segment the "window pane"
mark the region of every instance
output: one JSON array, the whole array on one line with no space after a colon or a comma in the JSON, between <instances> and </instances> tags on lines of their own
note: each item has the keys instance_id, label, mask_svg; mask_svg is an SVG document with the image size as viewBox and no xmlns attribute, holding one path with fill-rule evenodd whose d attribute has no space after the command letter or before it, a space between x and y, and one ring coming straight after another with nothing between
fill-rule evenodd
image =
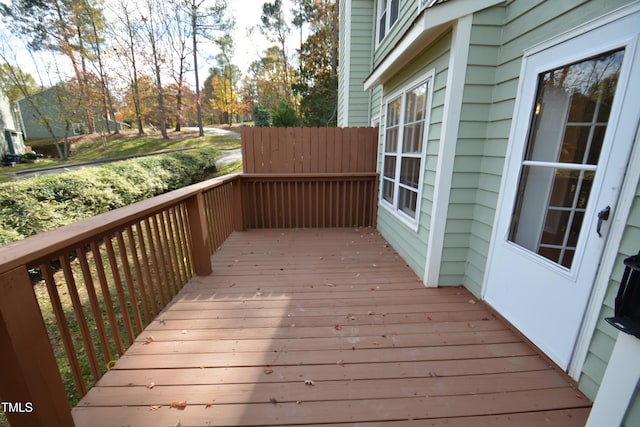
<instances>
[{"instance_id":1,"label":"window pane","mask_svg":"<svg viewBox=\"0 0 640 427\"><path fill-rule=\"evenodd\" d=\"M396 152L398 148L399 129L401 109L401 98L399 97L389 103L387 109L385 139L385 152Z\"/></svg>"},{"instance_id":2,"label":"window pane","mask_svg":"<svg viewBox=\"0 0 640 427\"><path fill-rule=\"evenodd\" d=\"M384 158L384 176L391 179L395 180L396 170L396 157L394 156L390 156L386 155Z\"/></svg>"},{"instance_id":3,"label":"window pane","mask_svg":"<svg viewBox=\"0 0 640 427\"><path fill-rule=\"evenodd\" d=\"M556 162L560 160L572 163L584 163L582 153L589 152L589 159L595 159L599 156L601 144L594 144L591 136L596 134L590 130L597 128L603 133L608 118L620 71L624 50L620 50L600 55L580 62L558 68L541 74L539 78L537 103L527 150L526 160ZM564 135L566 126L568 133Z\"/></svg>"},{"instance_id":4,"label":"window pane","mask_svg":"<svg viewBox=\"0 0 640 427\"><path fill-rule=\"evenodd\" d=\"M393 204L394 194L394 184L386 179L383 179L383 199L387 201L388 202Z\"/></svg>"},{"instance_id":5,"label":"window pane","mask_svg":"<svg viewBox=\"0 0 640 427\"><path fill-rule=\"evenodd\" d=\"M399 0L391 0L390 13L390 21L389 26L393 25L396 21L398 17L399 7Z\"/></svg>"},{"instance_id":6,"label":"window pane","mask_svg":"<svg viewBox=\"0 0 640 427\"><path fill-rule=\"evenodd\" d=\"M382 41L384 39L386 32L386 11L380 16L379 23L379 36L378 41Z\"/></svg>"},{"instance_id":7,"label":"window pane","mask_svg":"<svg viewBox=\"0 0 640 427\"><path fill-rule=\"evenodd\" d=\"M405 104L405 123L409 123L424 120L425 105L426 99L426 84L425 84L407 93Z\"/></svg>"},{"instance_id":8,"label":"window pane","mask_svg":"<svg viewBox=\"0 0 640 427\"><path fill-rule=\"evenodd\" d=\"M386 123L387 127L391 126L395 126L399 125L400 121L401 103L401 98L399 97L391 101L390 101L387 107L387 114Z\"/></svg>"},{"instance_id":9,"label":"window pane","mask_svg":"<svg viewBox=\"0 0 640 427\"><path fill-rule=\"evenodd\" d=\"M410 186L416 189L418 188L420 173L421 158L402 158L401 163L401 170L400 183Z\"/></svg>"},{"instance_id":10,"label":"window pane","mask_svg":"<svg viewBox=\"0 0 640 427\"><path fill-rule=\"evenodd\" d=\"M417 192L400 187L399 190L399 210L410 216L411 218L415 218L416 214L417 200Z\"/></svg>"},{"instance_id":11,"label":"window pane","mask_svg":"<svg viewBox=\"0 0 640 427\"><path fill-rule=\"evenodd\" d=\"M413 153L418 154L422 153L423 129L423 122L419 122L411 125L405 125L404 131L403 142L403 153Z\"/></svg>"},{"instance_id":12,"label":"window pane","mask_svg":"<svg viewBox=\"0 0 640 427\"><path fill-rule=\"evenodd\" d=\"M399 131L399 127L395 127L391 128L387 128L385 134L385 152L393 152L393 153L397 152L397 148Z\"/></svg>"}]
</instances>

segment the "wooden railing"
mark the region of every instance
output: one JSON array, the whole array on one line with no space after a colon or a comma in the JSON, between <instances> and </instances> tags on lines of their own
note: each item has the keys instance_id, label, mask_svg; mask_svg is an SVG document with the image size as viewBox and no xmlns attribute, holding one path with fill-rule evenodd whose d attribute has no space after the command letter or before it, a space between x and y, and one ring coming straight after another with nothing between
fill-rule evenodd
<instances>
[{"instance_id":1,"label":"wooden railing","mask_svg":"<svg viewBox=\"0 0 640 427\"><path fill-rule=\"evenodd\" d=\"M211 274L211 256L233 231L259 227L334 227L375 225L377 175L372 173L357 174L273 175L231 175L190 186L55 230L31 237L0 248L0 365L2 369L0 401L30 406L31 411L7 414L12 426L73 426L70 401L77 401L129 347L145 328L194 275ZM44 284L33 286L34 276Z\"/></svg>"},{"instance_id":2,"label":"wooden railing","mask_svg":"<svg viewBox=\"0 0 640 427\"><path fill-rule=\"evenodd\" d=\"M13 425L72 425L68 394L77 399L85 394L90 387L126 349L194 274L206 275L211 272L210 256L234 229L242 229L238 175L230 176L191 186L11 244L0 249L0 364L3 368L0 395L2 401L31 406L32 412L6 414ZM32 284L34 273L40 275L46 286L46 297L36 298ZM63 383L60 371L70 371L72 379ZM42 313L53 313L47 320L58 326L45 325Z\"/></svg>"},{"instance_id":3,"label":"wooden railing","mask_svg":"<svg viewBox=\"0 0 640 427\"><path fill-rule=\"evenodd\" d=\"M248 228L298 228L343 227L369 225L373 226L376 222L377 186L377 173L361 173L359 174L298 174L284 175L262 174L243 174L243 188L242 192L244 212L244 222Z\"/></svg>"}]
</instances>

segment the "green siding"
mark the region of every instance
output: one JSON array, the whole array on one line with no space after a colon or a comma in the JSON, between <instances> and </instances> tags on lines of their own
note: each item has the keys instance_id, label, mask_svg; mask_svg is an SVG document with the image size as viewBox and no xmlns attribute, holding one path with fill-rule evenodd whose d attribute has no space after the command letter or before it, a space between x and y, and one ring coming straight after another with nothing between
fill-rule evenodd
<instances>
[{"instance_id":1,"label":"green siding","mask_svg":"<svg viewBox=\"0 0 640 427\"><path fill-rule=\"evenodd\" d=\"M374 6L371 0L352 0L350 14L345 13L346 7L346 0L340 0L340 56L338 94L338 126L346 127L369 126L371 121L370 112L370 94L363 90L363 82L371 71L372 63L373 29L371 24L373 20Z\"/></svg>"},{"instance_id":2,"label":"green siding","mask_svg":"<svg viewBox=\"0 0 640 427\"><path fill-rule=\"evenodd\" d=\"M612 352L618 332L603 319L614 315L614 300L624 269L623 261L626 257L636 254L640 248L640 183L639 183L624 233L623 239L610 277L609 284L603 306L601 310L594 334L591 341L589 350L579 382L579 387L590 399L594 399L605 372L606 367ZM625 425L632 426L640 425L640 398L637 392L629 411Z\"/></svg>"},{"instance_id":3,"label":"green siding","mask_svg":"<svg viewBox=\"0 0 640 427\"><path fill-rule=\"evenodd\" d=\"M428 239L431 216L437 159L444 100L445 96L451 40L451 32L443 36L412 61L411 65L404 69L384 86L384 92L385 96L403 87L410 81L420 76L424 76L431 70L435 71L433 83L432 101L429 122L429 128L424 166L422 199L417 232L410 228L401 221L381 203L378 213L378 228L381 233L406 261L419 277L423 278L424 274ZM378 170L382 170L382 156L378 157ZM383 152L383 138L380 138L379 153ZM385 121L384 110L380 116L381 124Z\"/></svg>"},{"instance_id":4,"label":"green siding","mask_svg":"<svg viewBox=\"0 0 640 427\"><path fill-rule=\"evenodd\" d=\"M478 174L479 178L472 222L464 281L465 285L475 293L480 291L485 272L486 258L490 240L501 176L515 102L523 50L630 2L626 1L604 2L569 1L559 2L554 8L542 7L542 2L513 1L506 6L477 14L474 18L474 25L487 24L492 14L503 13L505 22L501 37L495 72L494 88L490 98L490 112L487 124L481 165ZM638 251L637 243L640 239L640 194L639 190L610 282L610 286L583 370L579 386L586 396L593 399L601 382L617 335L603 319L613 314L612 302L622 273L622 259ZM627 425L638 425L640 403L637 395L627 417ZM479 85L483 76L488 79L491 70L485 69L478 75L468 75L467 84ZM485 93L477 88L467 93L480 97ZM461 137L469 129L461 127ZM472 113L480 113L481 109L475 108ZM469 119L464 111L462 120ZM487 34L484 29L477 34ZM470 58L477 56L470 54Z\"/></svg>"},{"instance_id":5,"label":"green siding","mask_svg":"<svg viewBox=\"0 0 640 427\"><path fill-rule=\"evenodd\" d=\"M378 44L376 43L374 58L374 68L380 63L399 41L409 28L418 15L418 6L419 0L401 0L400 3L398 20L395 23L389 30L384 39ZM376 30L374 33L377 41L377 19L378 13L377 8L378 0L370 0L376 4L373 25Z\"/></svg>"}]
</instances>

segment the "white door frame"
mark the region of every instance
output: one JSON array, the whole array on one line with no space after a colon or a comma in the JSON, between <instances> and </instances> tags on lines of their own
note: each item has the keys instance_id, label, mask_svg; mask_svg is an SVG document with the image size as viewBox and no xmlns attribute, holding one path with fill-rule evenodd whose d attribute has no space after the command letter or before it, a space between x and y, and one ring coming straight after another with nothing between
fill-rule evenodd
<instances>
[{"instance_id":1,"label":"white door frame","mask_svg":"<svg viewBox=\"0 0 640 427\"><path fill-rule=\"evenodd\" d=\"M569 375L575 379L579 378L584 364L600 313L625 226L640 177L640 142L636 138L616 208L609 222L610 228L603 252L603 258L594 283L591 295L580 330L575 349L568 368ZM611 12L555 37L525 50L520 74L522 78L527 65L526 59L530 56L570 40L585 33L635 14L640 22L640 3L636 2ZM499 218L498 214L504 206L505 202L505 189L508 185L505 173L503 172L498 199L488 254L488 260L493 257L495 242L501 237L497 235ZM516 119L512 119L509 140L504 166L505 172L512 159L515 144L514 140ZM513 118L523 114L528 114L531 105L523 105L517 96ZM630 79L627 94L640 93L640 81ZM489 275L487 270L483 278L482 291L483 300L489 284ZM517 93L522 93L525 82L520 77ZM634 50L633 54L638 55L637 37L635 41L631 46Z\"/></svg>"}]
</instances>

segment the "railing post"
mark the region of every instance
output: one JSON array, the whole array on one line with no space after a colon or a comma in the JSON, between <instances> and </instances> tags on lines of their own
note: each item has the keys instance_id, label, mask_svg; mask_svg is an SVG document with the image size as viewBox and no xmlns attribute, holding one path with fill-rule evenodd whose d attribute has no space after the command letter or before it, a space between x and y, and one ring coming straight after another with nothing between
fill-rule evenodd
<instances>
[{"instance_id":1,"label":"railing post","mask_svg":"<svg viewBox=\"0 0 640 427\"><path fill-rule=\"evenodd\" d=\"M242 187L243 185L241 177L238 177L233 183L232 192L233 190L233 207L232 205L234 231L244 231L245 227L244 220L244 214L242 196Z\"/></svg>"},{"instance_id":2,"label":"railing post","mask_svg":"<svg viewBox=\"0 0 640 427\"><path fill-rule=\"evenodd\" d=\"M190 232L191 232L191 250L194 262L195 273L200 276L204 276L208 275L212 272L211 263L211 255L209 249L209 237L205 208L204 197L202 193L197 193L196 195L189 198L186 202Z\"/></svg>"},{"instance_id":3,"label":"railing post","mask_svg":"<svg viewBox=\"0 0 640 427\"><path fill-rule=\"evenodd\" d=\"M37 300L26 267L22 266L0 275L0 367L2 379L0 383L0 399L5 413L12 427L29 426L74 426L71 410Z\"/></svg>"}]
</instances>

